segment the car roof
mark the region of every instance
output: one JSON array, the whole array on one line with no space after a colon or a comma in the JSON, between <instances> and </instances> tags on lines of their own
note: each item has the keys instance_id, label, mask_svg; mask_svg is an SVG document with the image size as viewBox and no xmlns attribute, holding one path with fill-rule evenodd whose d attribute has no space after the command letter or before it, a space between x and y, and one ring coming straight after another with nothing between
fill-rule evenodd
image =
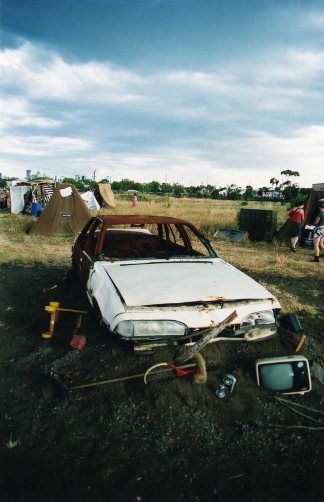
<instances>
[{"instance_id":1,"label":"car roof","mask_svg":"<svg viewBox=\"0 0 324 502\"><path fill-rule=\"evenodd\" d=\"M137 215L99 215L93 218L99 218L103 221L105 226L115 225L122 224L138 225L153 224L185 224L195 228L190 222L177 218L166 216Z\"/></svg>"}]
</instances>

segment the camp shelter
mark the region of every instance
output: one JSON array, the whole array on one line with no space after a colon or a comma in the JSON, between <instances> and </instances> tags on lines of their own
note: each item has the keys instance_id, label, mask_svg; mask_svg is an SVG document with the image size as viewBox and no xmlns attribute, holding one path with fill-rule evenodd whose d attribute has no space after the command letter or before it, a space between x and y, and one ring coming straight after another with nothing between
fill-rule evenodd
<instances>
[{"instance_id":1,"label":"camp shelter","mask_svg":"<svg viewBox=\"0 0 324 502\"><path fill-rule=\"evenodd\" d=\"M92 191L88 191L86 192L81 194L81 197L90 211L99 210L100 208L100 206L95 196Z\"/></svg>"},{"instance_id":2,"label":"camp shelter","mask_svg":"<svg viewBox=\"0 0 324 502\"><path fill-rule=\"evenodd\" d=\"M51 179L41 179L43 180L19 181L10 187L11 213L16 214L22 213L27 214L31 212L29 207L33 201L41 204L41 207L45 207L53 194L55 187L55 181Z\"/></svg>"},{"instance_id":3,"label":"camp shelter","mask_svg":"<svg viewBox=\"0 0 324 502\"><path fill-rule=\"evenodd\" d=\"M81 230L92 216L81 196L75 187L67 183L62 183L56 187L52 197L33 227L28 234L35 235L53 235L66 236L75 234Z\"/></svg>"},{"instance_id":4,"label":"camp shelter","mask_svg":"<svg viewBox=\"0 0 324 502\"><path fill-rule=\"evenodd\" d=\"M110 206L111 207L115 207L116 203L114 198L114 194L111 189L111 185L108 183L100 183L98 184L99 190L99 192L103 200L104 205Z\"/></svg>"},{"instance_id":5,"label":"camp shelter","mask_svg":"<svg viewBox=\"0 0 324 502\"><path fill-rule=\"evenodd\" d=\"M30 197L28 194L28 198L31 198L31 189L30 185L25 184L18 186L10 187L10 207L11 213L15 214L19 214L23 212L26 203L25 202L25 195L30 193Z\"/></svg>"},{"instance_id":6,"label":"camp shelter","mask_svg":"<svg viewBox=\"0 0 324 502\"><path fill-rule=\"evenodd\" d=\"M304 211L305 217L302 226L301 243L305 238L309 237L309 232L305 231L305 225L313 225L319 210L318 205L318 200L324 199L324 191L312 191L309 195L305 200L304 205ZM290 246L289 223L289 217L287 220L277 232L275 237L280 241L278 242L283 242L289 246ZM305 232L308 234L305 236Z\"/></svg>"},{"instance_id":7,"label":"camp shelter","mask_svg":"<svg viewBox=\"0 0 324 502\"><path fill-rule=\"evenodd\" d=\"M21 181L15 182L15 184L10 187L10 191L11 213L16 214L22 213L25 214L31 213L31 203L34 201L38 203L43 207L48 203L54 191L55 183L53 179L43 179L41 180Z\"/></svg>"}]
</instances>

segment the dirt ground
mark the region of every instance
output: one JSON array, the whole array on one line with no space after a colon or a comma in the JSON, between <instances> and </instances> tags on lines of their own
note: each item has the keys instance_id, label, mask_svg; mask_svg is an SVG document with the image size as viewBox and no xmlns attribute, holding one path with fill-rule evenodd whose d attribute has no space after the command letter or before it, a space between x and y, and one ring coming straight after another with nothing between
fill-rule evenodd
<instances>
[{"instance_id":1,"label":"dirt ground","mask_svg":"<svg viewBox=\"0 0 324 502\"><path fill-rule=\"evenodd\" d=\"M86 298L75 285L67 286L63 278L67 270L51 268L30 268L2 266L0 283L1 377L0 449L2 461L0 499L5 500L90 500L147 502L160 501L323 501L324 417L309 411L301 410L321 421L323 425L290 411L275 399L276 393L257 387L253 366L257 358L293 354L300 338L300 333L279 332L279 336L266 342L240 344L224 343L209 345L202 352L210 369L206 384L194 383L192 375L149 381L146 386L142 377L73 391L72 386L144 373L147 368L158 362L173 362L180 351L177 347L162 348L149 355L134 355L132 347L108 334L91 313L85 318L81 331L88 339L83 351L72 349L70 345L76 323L76 314L61 312L52 340L42 339L42 333L48 331L50 315L43 309L51 301L59 301L62 308L90 310ZM317 321L309 319L307 323L307 339L300 353L314 361L313 391L302 396L285 396L289 400L323 411L324 385L320 370L324 363L323 341L324 327ZM65 399L45 400L42 391L43 376L52 372L58 374L71 390ZM221 400L214 394L226 373L235 375L237 382L233 392ZM57 288L42 291L57 283ZM317 300L323 303L322 293Z\"/></svg>"}]
</instances>

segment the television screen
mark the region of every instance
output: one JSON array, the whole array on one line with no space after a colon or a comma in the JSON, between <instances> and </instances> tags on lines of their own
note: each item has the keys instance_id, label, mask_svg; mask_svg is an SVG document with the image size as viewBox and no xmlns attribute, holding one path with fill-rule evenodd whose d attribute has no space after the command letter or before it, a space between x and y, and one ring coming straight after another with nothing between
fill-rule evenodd
<instances>
[{"instance_id":1,"label":"television screen","mask_svg":"<svg viewBox=\"0 0 324 502\"><path fill-rule=\"evenodd\" d=\"M280 391L282 391L293 388L294 384L294 373L293 366L289 363L279 363L275 364L266 364L260 367L260 374L262 382L262 386L269 389Z\"/></svg>"},{"instance_id":2,"label":"television screen","mask_svg":"<svg viewBox=\"0 0 324 502\"><path fill-rule=\"evenodd\" d=\"M284 357L278 357L256 360L256 370L257 382L259 386L275 391L281 392L285 394L293 394L298 393L302 394L311 390L311 379L308 360L303 356L288 356Z\"/></svg>"}]
</instances>

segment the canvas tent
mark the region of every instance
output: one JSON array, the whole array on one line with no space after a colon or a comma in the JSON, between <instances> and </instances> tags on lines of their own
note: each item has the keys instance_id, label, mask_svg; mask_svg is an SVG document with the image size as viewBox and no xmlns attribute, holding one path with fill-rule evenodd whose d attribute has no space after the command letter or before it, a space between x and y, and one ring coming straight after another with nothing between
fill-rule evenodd
<instances>
[{"instance_id":1,"label":"canvas tent","mask_svg":"<svg viewBox=\"0 0 324 502\"><path fill-rule=\"evenodd\" d=\"M98 184L99 190L99 192L103 200L104 205L110 206L111 207L115 207L116 203L114 199L114 194L111 189L111 185L108 183L100 183Z\"/></svg>"},{"instance_id":2,"label":"canvas tent","mask_svg":"<svg viewBox=\"0 0 324 502\"><path fill-rule=\"evenodd\" d=\"M318 212L318 200L323 199L324 197L324 191L312 191L309 195L305 200L304 210L305 218L302 227L301 242L305 237L304 233L306 225L313 225ZM279 241L285 243L290 247L289 222L289 217L283 225L278 231L276 236Z\"/></svg>"},{"instance_id":3,"label":"canvas tent","mask_svg":"<svg viewBox=\"0 0 324 502\"><path fill-rule=\"evenodd\" d=\"M28 234L35 235L53 235L66 236L75 234L81 230L92 216L85 203L81 197L75 186L67 183L64 183L57 186L49 202L36 222L34 226Z\"/></svg>"}]
</instances>

